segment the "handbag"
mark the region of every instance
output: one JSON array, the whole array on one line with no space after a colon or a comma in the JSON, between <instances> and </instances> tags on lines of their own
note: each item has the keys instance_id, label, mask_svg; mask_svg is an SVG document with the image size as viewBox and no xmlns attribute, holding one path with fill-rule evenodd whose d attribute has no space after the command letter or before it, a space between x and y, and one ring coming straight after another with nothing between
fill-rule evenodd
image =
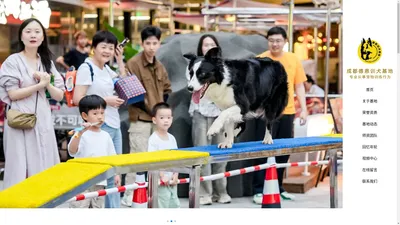
<instances>
[{"instance_id":1,"label":"handbag","mask_svg":"<svg viewBox=\"0 0 400 225\"><path fill-rule=\"evenodd\" d=\"M25 113L18 111L20 110L11 109L11 103L6 114L6 115L8 126L13 128L16 129L31 129L35 126L37 119L36 115L38 98L38 91L37 93L35 109L35 113L34 114L30 113Z\"/></svg>"},{"instance_id":2,"label":"handbag","mask_svg":"<svg viewBox=\"0 0 400 225\"><path fill-rule=\"evenodd\" d=\"M137 76L132 74L126 77L119 79L118 78L115 82L115 90L119 97L120 98L125 100L124 105L133 104L144 100L144 96L146 92L146 91L142 84L137 77Z\"/></svg>"}]
</instances>

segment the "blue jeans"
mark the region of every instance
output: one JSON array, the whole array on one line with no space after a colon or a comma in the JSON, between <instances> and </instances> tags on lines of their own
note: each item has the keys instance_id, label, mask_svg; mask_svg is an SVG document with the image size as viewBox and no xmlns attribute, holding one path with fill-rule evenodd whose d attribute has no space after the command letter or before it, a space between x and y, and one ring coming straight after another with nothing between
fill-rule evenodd
<instances>
[{"instance_id":1,"label":"blue jeans","mask_svg":"<svg viewBox=\"0 0 400 225\"><path fill-rule=\"evenodd\" d=\"M108 124L103 124L101 128L103 130L110 134L112 140L114 145L115 150L117 154L122 154L122 134L120 129L113 128L107 125ZM106 195L105 200L105 208L120 208L120 193L113 193L115 194ZM107 188L111 188L115 187L114 182L114 177L110 177L112 178L107 179Z\"/></svg>"}]
</instances>

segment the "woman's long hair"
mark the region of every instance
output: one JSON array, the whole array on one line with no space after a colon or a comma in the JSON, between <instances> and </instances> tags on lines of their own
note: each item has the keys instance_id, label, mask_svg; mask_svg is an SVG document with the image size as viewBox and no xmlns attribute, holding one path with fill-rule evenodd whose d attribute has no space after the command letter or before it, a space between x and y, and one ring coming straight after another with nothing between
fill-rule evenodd
<instances>
[{"instance_id":1,"label":"woman's long hair","mask_svg":"<svg viewBox=\"0 0 400 225\"><path fill-rule=\"evenodd\" d=\"M22 37L22 32L25 27L32 22L36 22L41 26L43 34L43 40L37 51L40 56L41 60L42 63L47 73L51 73L51 69L52 65L51 60L52 55L53 55L48 46L48 42L45 28L39 20L34 18L29 18L22 23L19 29L18 38L19 43L18 41L19 52L25 50L25 46L21 39Z\"/></svg>"},{"instance_id":2,"label":"woman's long hair","mask_svg":"<svg viewBox=\"0 0 400 225\"><path fill-rule=\"evenodd\" d=\"M202 51L202 47L204 39L208 37L212 39L215 43L217 47L221 47L220 46L215 36L211 34L206 34L202 36L201 37L198 43L197 52L197 56L204 56Z\"/></svg>"}]
</instances>

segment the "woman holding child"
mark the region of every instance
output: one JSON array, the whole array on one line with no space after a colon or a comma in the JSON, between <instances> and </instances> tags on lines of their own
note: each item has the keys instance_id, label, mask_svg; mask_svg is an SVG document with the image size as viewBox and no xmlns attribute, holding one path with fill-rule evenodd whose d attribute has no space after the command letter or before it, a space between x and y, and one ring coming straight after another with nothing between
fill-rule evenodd
<instances>
[{"instance_id":1,"label":"woman holding child","mask_svg":"<svg viewBox=\"0 0 400 225\"><path fill-rule=\"evenodd\" d=\"M51 59L52 54L48 47L47 37L45 29L39 20L32 18L24 21L21 25L18 32L19 48L19 52L9 56L2 65L0 72L0 99L7 104L7 111L10 109L23 113L36 114L36 122L32 128L27 129L13 128L8 125L8 120L6 119L4 125L4 147L6 160L5 165L4 187L5 189L26 179L26 178L38 173L60 162L49 102L46 97L46 91L50 94L51 98L57 101L61 101L63 97L64 86L63 79L56 69ZM50 83L51 76L54 76L54 84Z\"/></svg>"},{"instance_id":2,"label":"woman holding child","mask_svg":"<svg viewBox=\"0 0 400 225\"><path fill-rule=\"evenodd\" d=\"M79 68L77 72L76 85L73 99L75 104L78 105L81 99L86 95L90 95L94 94L103 98L107 104L105 111L105 121L101 128L103 130L110 134L112 140L117 154L122 154L122 136L120 128L120 118L118 108L125 101L114 94L114 84L113 79L119 76L106 64L114 59L114 55L116 57L119 69L121 72L120 76L125 76L125 68L123 60L123 47L117 46L118 42L117 39L110 31L98 31L94 36L92 41L93 51L93 57L87 58L83 64ZM120 200L119 193L106 195L105 208L120 208ZM113 177L107 180L107 188L111 188L115 186Z\"/></svg>"}]
</instances>

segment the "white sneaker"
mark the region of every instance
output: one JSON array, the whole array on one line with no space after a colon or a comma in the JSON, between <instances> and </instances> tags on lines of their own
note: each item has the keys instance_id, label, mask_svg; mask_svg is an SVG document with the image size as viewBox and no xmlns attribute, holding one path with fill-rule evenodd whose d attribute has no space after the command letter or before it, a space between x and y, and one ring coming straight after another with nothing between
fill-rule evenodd
<instances>
[{"instance_id":1,"label":"white sneaker","mask_svg":"<svg viewBox=\"0 0 400 225\"><path fill-rule=\"evenodd\" d=\"M261 205L262 204L263 194L260 193L253 196L253 202L256 204Z\"/></svg>"},{"instance_id":2,"label":"white sneaker","mask_svg":"<svg viewBox=\"0 0 400 225\"><path fill-rule=\"evenodd\" d=\"M289 193L285 191L286 192L283 192L280 194L283 199L286 200L294 200L295 198L295 196L291 194L289 194Z\"/></svg>"},{"instance_id":3,"label":"white sneaker","mask_svg":"<svg viewBox=\"0 0 400 225\"><path fill-rule=\"evenodd\" d=\"M122 199L121 200L121 204L125 206L130 207L132 206L132 202L133 196L128 195L124 195Z\"/></svg>"},{"instance_id":4,"label":"white sneaker","mask_svg":"<svg viewBox=\"0 0 400 225\"><path fill-rule=\"evenodd\" d=\"M200 205L212 205L212 201L211 197L200 197Z\"/></svg>"},{"instance_id":5,"label":"white sneaker","mask_svg":"<svg viewBox=\"0 0 400 225\"><path fill-rule=\"evenodd\" d=\"M217 201L217 202L222 204L226 204L231 202L231 197L227 194L222 194Z\"/></svg>"}]
</instances>

